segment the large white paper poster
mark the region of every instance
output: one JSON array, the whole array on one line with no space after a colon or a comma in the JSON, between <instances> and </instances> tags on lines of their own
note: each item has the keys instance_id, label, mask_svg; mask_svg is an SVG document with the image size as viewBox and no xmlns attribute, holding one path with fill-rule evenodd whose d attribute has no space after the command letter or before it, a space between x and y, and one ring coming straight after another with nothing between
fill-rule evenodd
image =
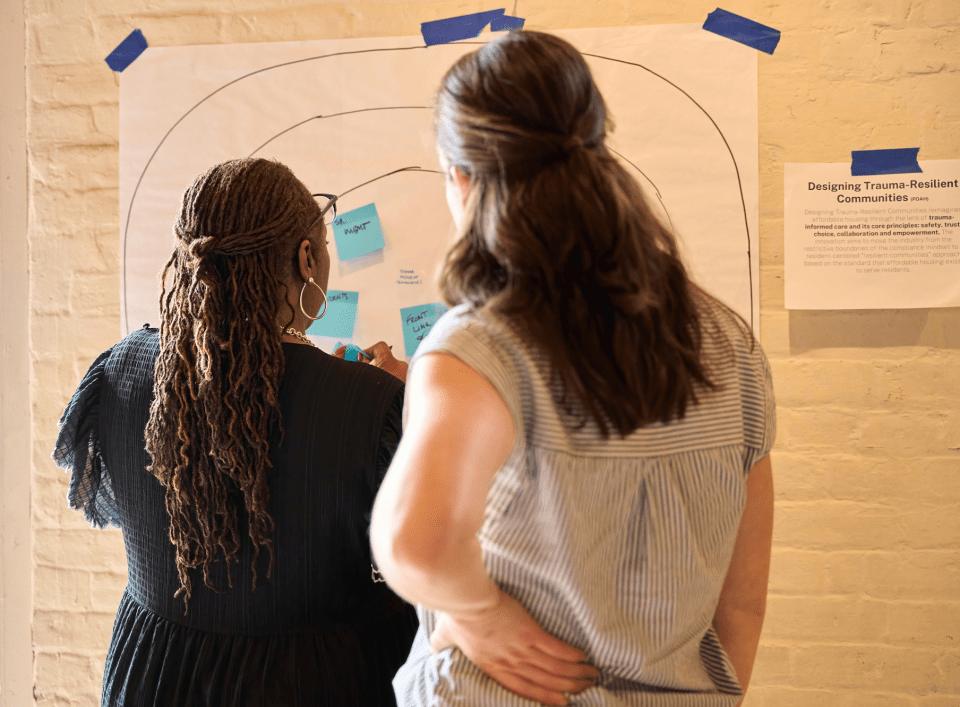
<instances>
[{"instance_id":1,"label":"large white paper poster","mask_svg":"<svg viewBox=\"0 0 960 707\"><path fill-rule=\"evenodd\" d=\"M339 194L354 189L337 203L341 214L367 207L342 228L366 239L361 244L330 240L333 263L329 288L336 293L340 328L328 329L316 341L329 351L338 341L368 344L384 339L403 355L412 345L438 314L437 267L454 237L432 134L432 99L443 73L457 58L489 37L426 48L421 37L384 38L147 49L121 76L121 169L122 325L124 332L159 319L157 275L173 249L172 228L183 192L196 176L218 162L254 154L285 162L312 191ZM689 267L700 282L758 328L757 100L755 51L691 25L565 30L557 32L585 53L617 126L608 143L642 185L654 207L681 237Z\"/></svg>"},{"instance_id":2,"label":"large white paper poster","mask_svg":"<svg viewBox=\"0 0 960 707\"><path fill-rule=\"evenodd\" d=\"M960 307L960 160L920 161L921 173L851 177L850 164L785 164L785 306L789 309L837 309Z\"/></svg>"}]
</instances>

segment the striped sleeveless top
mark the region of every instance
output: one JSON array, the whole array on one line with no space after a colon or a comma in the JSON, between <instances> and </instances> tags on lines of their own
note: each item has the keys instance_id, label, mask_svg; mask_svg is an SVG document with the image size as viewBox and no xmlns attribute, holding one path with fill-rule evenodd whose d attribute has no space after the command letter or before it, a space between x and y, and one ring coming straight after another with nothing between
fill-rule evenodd
<instances>
[{"instance_id":1,"label":"striped sleeveless top","mask_svg":"<svg viewBox=\"0 0 960 707\"><path fill-rule=\"evenodd\" d=\"M492 483L479 536L487 571L502 589L520 601L549 633L585 651L590 663L602 670L598 685L572 697L571 705L651 707L723 707L735 705L742 695L734 670L711 625L744 508L746 476L753 465L769 453L775 435L775 409L769 365L758 343L752 345L729 316L717 312L716 321L730 343L705 338L704 353L718 390L704 393L682 420L642 427L626 438L603 439L592 421L578 431L569 429L553 400L546 357L531 348L503 319L460 306L445 314L422 343L412 363L428 352L449 352L486 377L506 402L514 421L517 442L513 454ZM399 706L408 707L456 705L510 707L530 707L535 704L506 690L479 670L455 647L432 655L428 641L435 624L433 612L419 607L421 626L408 658L393 680Z\"/></svg>"}]
</instances>

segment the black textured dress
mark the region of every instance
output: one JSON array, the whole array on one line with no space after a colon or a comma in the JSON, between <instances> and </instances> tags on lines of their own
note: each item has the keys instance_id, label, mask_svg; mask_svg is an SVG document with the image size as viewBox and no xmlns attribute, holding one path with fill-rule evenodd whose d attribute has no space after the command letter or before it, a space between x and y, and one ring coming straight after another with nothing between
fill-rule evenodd
<instances>
[{"instance_id":1,"label":"black textured dress","mask_svg":"<svg viewBox=\"0 0 960 707\"><path fill-rule=\"evenodd\" d=\"M222 559L210 568L216 592L206 588L199 570L192 575L193 593L186 615L182 599L174 596L179 586L162 485L145 469L149 462L144 441L159 345L157 330L141 329L97 357L65 410L54 456L58 464L72 472L68 502L97 527L115 524L123 530L128 566L128 584L119 606L105 667L102 706L225 707L395 705L390 681L407 656L417 625L416 613L381 582L373 582L368 530L374 497L400 439L403 386L398 380L374 367L343 361L306 345L283 343L285 366L279 395L284 435L271 440L270 512L275 523L273 576L267 580L268 553L259 553L257 590L251 589L252 550L242 498L237 491L238 533L244 544L232 569L232 589Z\"/></svg>"}]
</instances>

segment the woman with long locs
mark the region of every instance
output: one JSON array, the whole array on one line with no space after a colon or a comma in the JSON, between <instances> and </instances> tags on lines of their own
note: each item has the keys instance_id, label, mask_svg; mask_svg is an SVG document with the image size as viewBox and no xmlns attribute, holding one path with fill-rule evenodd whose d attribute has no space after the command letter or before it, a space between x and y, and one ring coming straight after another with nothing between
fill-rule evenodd
<instances>
[{"instance_id":1,"label":"woman with long locs","mask_svg":"<svg viewBox=\"0 0 960 707\"><path fill-rule=\"evenodd\" d=\"M458 60L441 82L435 113L437 149L447 177L447 200L460 234L446 260L441 285L452 309L435 325L411 362L402 440L376 500L371 530L374 555L388 583L404 598L419 605L421 629L394 683L399 705L528 707L534 704L657 707L733 707L741 702L749 682L764 614L771 541L773 500L769 454L776 424L768 361L743 320L691 281L679 256L676 237L654 217L639 187L604 144L612 124L584 58L569 43L548 34L520 31L497 39Z\"/></svg>"},{"instance_id":2,"label":"woman with long locs","mask_svg":"<svg viewBox=\"0 0 960 707\"><path fill-rule=\"evenodd\" d=\"M176 246L161 279L172 278L161 298L161 328L136 330L95 360L64 413L54 458L72 473L68 502L97 527L113 524L122 528L130 577L117 614L104 672L103 707L292 707L393 705L392 677L407 654L417 625L415 612L380 580L372 564L367 528L374 497L399 440L406 365L393 358L384 342L372 347L373 366L344 361L315 348L303 332L324 313L330 262L325 236L336 211L336 197L312 194L284 165L266 159L240 159L211 167L186 191L174 230Z\"/></svg>"}]
</instances>

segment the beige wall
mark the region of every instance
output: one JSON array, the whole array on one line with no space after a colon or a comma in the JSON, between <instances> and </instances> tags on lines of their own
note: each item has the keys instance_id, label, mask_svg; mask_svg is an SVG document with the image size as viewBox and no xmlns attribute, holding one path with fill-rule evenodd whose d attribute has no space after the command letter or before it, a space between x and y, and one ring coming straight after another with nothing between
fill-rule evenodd
<instances>
[{"instance_id":1,"label":"beige wall","mask_svg":"<svg viewBox=\"0 0 960 707\"><path fill-rule=\"evenodd\" d=\"M0 3L0 167L0 641L0 704L30 705L32 692L31 581L30 435L29 396L27 193L25 132L24 16L22 3Z\"/></svg>"},{"instance_id":2,"label":"beige wall","mask_svg":"<svg viewBox=\"0 0 960 707\"><path fill-rule=\"evenodd\" d=\"M960 38L956 0L743 1L725 7L782 30L784 36L774 56L759 55L762 341L773 362L779 402L780 431L774 457L778 504L769 610L748 707L946 707L960 700L960 309L844 312L786 312L783 307L783 162L846 162L852 149L920 146L920 159L960 158ZM26 360L29 339L33 545L19 571L32 574L32 600L20 608L32 613L35 700L41 705L96 705L113 616L126 578L120 533L92 531L65 503L67 477L49 461L58 416L90 361L118 337L118 83L102 58L134 28L140 28L153 46L417 34L420 22L514 3L454 2L243 0L215 4L184 0L26 0L27 145L29 158L29 331L18 334L13 353ZM684 0L601 2L520 1L516 11L537 29L701 21L716 6ZM4 667L31 629L23 626L3 638ZM4 258L4 327L12 323L6 305L8 276L23 289L22 272L10 274ZM11 234L3 220L4 247L23 243L18 231ZM3 400L20 388L8 383L4 358ZM3 705L28 704L3 689ZM4 503L4 543L12 524ZM4 492L9 475L4 447ZM3 550L5 592L9 566ZM26 575L16 586L30 588Z\"/></svg>"}]
</instances>

